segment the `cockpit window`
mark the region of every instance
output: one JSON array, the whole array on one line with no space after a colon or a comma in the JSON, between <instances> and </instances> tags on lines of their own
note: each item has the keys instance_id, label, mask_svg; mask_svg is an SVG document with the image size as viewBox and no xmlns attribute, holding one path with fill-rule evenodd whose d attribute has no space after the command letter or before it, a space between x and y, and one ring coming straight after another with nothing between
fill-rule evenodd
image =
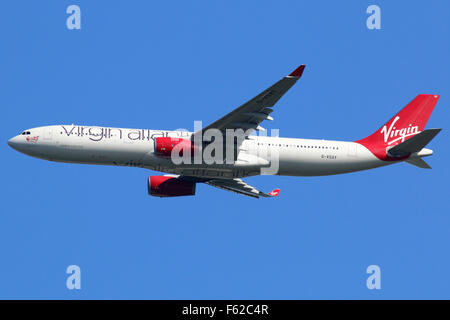
<instances>
[{"instance_id":1,"label":"cockpit window","mask_svg":"<svg viewBox=\"0 0 450 320\"><path fill-rule=\"evenodd\" d=\"M22 135L30 135L30 131L25 131L20 134Z\"/></svg>"}]
</instances>

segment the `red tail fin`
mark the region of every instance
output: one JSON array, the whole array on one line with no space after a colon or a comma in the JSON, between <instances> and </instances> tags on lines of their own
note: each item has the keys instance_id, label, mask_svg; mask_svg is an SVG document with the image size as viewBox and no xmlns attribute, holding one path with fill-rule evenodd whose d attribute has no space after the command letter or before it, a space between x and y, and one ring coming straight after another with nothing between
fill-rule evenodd
<instances>
[{"instance_id":1,"label":"red tail fin","mask_svg":"<svg viewBox=\"0 0 450 320\"><path fill-rule=\"evenodd\" d=\"M393 160L387 153L387 149L400 143L408 139L423 130L439 98L439 95L420 94L382 127L371 135L355 142L359 143L368 149L381 160Z\"/></svg>"}]
</instances>

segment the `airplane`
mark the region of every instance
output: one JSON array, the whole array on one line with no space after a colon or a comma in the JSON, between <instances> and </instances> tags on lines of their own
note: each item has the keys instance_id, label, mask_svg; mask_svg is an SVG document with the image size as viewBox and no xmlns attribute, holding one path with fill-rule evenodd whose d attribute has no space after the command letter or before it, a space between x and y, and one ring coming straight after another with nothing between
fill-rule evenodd
<instances>
[{"instance_id":1,"label":"airplane","mask_svg":"<svg viewBox=\"0 0 450 320\"><path fill-rule=\"evenodd\" d=\"M404 162L420 168L431 168L422 158L432 155L433 151L425 147L442 129L425 129L426 124L440 96L431 94L419 94L405 107L378 130L363 139L352 141L343 141L285 138L263 135L264 129L259 125L265 120L274 120L270 115L276 102L302 77L305 65L301 65L292 72L255 97L213 123L196 131L132 129L74 125L54 125L27 129L8 141L9 146L27 155L51 161L74 163L139 167L167 173L147 178L148 195L160 197L170 197L195 195L197 182L254 198L279 196L279 188L267 193L259 190L246 183L243 178L266 173L287 176L322 176L354 172ZM216 134L225 134L228 140L229 133L239 132L220 147L213 148L209 157L201 157L211 145L220 142L219 136L204 137L211 131ZM177 161L181 158L194 161ZM206 161L216 156L215 161Z\"/></svg>"}]
</instances>

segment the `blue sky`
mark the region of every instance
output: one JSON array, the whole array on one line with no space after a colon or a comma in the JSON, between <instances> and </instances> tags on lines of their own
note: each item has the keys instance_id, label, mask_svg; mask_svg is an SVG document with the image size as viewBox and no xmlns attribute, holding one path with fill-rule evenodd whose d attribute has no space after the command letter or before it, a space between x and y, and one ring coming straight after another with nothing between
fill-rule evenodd
<instances>
[{"instance_id":1,"label":"blue sky","mask_svg":"<svg viewBox=\"0 0 450 320\"><path fill-rule=\"evenodd\" d=\"M443 1L70 1L7 1L0 12L1 52L0 101L1 109L2 204L0 214L0 298L123 299L343 299L450 298L448 243L450 239L449 165L450 2ZM70 124L162 129L192 128L194 119L209 123L237 107L300 65L307 65L302 79L278 103L268 128L279 128L281 136L355 141L375 131L419 93L442 94L427 127L445 128L429 145L436 153L427 160L434 169L424 170L405 164L345 175L310 178L267 176L246 179L261 190L282 189L277 199L252 199L200 184L195 197L160 199L146 195L146 178L155 173L144 169L54 163L28 157L9 148L5 142L25 128L56 124ZM82 290L66 289L66 267L73 264L80 265ZM366 29L366 8L372 3L381 7L381 30ZM66 29L66 8L73 3L81 7L81 30ZM381 266L381 290L366 289L366 268L373 264Z\"/></svg>"}]
</instances>

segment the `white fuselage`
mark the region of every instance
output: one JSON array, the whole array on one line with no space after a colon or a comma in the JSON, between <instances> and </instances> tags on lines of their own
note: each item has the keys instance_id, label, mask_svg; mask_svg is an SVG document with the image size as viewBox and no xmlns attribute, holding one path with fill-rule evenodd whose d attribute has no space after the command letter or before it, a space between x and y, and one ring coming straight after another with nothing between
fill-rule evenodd
<instances>
[{"instance_id":1,"label":"white fuselage","mask_svg":"<svg viewBox=\"0 0 450 320\"><path fill-rule=\"evenodd\" d=\"M72 125L56 125L29 129L28 134L22 134L10 139L8 143L17 150L31 156L53 161L76 163L141 167L159 171L190 176L210 178L218 177L225 178L238 178L261 174L261 168L270 168L266 172L273 174L292 176L314 176L338 174L368 169L390 164L395 162L380 160L361 144L353 142L254 136L250 136L240 145L237 157L233 163L193 164L183 164L175 165L170 158L159 157L155 152L155 138L160 137L173 137L189 139L193 132L96 127Z\"/></svg>"}]
</instances>

